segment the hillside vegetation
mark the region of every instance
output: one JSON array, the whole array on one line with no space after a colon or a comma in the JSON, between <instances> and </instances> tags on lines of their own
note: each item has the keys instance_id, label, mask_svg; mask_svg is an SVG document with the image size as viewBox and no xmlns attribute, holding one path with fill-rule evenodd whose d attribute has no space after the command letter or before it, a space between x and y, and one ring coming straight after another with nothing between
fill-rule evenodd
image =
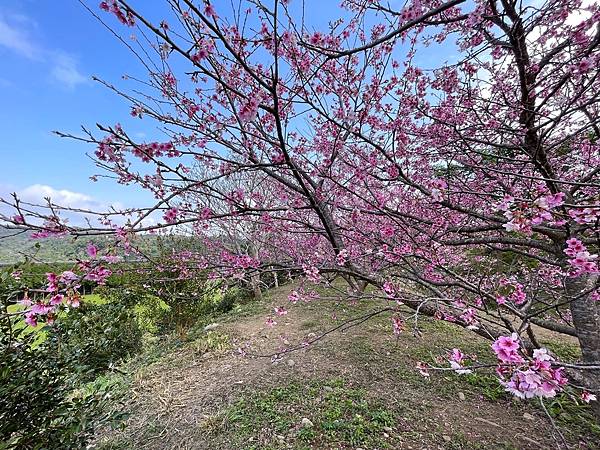
<instances>
[{"instance_id":1,"label":"hillside vegetation","mask_svg":"<svg viewBox=\"0 0 600 450\"><path fill-rule=\"evenodd\" d=\"M451 372L431 372L429 377L422 377L416 367L418 360L433 363L453 347L459 346L466 352L487 352L489 343L445 322L420 319L418 326L423 335L415 336L408 330L396 338L391 331L390 316L377 315L360 326L344 329L300 350L270 358L283 345L300 344L353 317L359 317L377 310L381 305L370 302L351 304L343 298L325 295L319 302L295 305L272 328L265 325L265 319L287 294L286 287L270 291L263 302L236 308L207 326L200 326L183 341L173 338L154 342L146 353L123 367L124 373L116 373L102 382L119 385L130 416L123 430L105 429L97 438L94 449L298 449L547 449L556 447L558 437L544 413L536 403L519 401L504 392L491 372L460 376ZM585 408L573 409L565 399L557 398L548 408L569 442L584 448L594 448L600 432ZM571 343L556 341L549 337L549 345L566 354L577 350ZM239 348L245 349L247 356L240 356Z\"/></svg>"},{"instance_id":2,"label":"hillside vegetation","mask_svg":"<svg viewBox=\"0 0 600 450\"><path fill-rule=\"evenodd\" d=\"M73 262L82 258L86 253L86 248L89 243L93 243L100 249L114 247L115 238L111 236L97 236L81 237L66 235L40 239L32 238L33 232L26 232L11 230L0 227L0 265L12 264L23 260L27 257L39 262L53 263L62 262ZM134 246L146 255L157 256L165 247L181 245L181 241L185 241L186 248L195 249L198 245L193 238L182 236L175 236L171 235L167 237L145 234L134 236ZM139 258L135 255L124 255L121 251L121 256L126 260L134 260Z\"/></svg>"}]
</instances>

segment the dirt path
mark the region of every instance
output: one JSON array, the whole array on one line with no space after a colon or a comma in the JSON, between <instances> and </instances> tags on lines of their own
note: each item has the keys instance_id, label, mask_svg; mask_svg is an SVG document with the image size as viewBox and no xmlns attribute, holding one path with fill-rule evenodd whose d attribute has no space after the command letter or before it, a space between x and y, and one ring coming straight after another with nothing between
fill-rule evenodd
<instances>
[{"instance_id":1,"label":"dirt path","mask_svg":"<svg viewBox=\"0 0 600 450\"><path fill-rule=\"evenodd\" d=\"M396 340L391 332L389 315L376 318L358 327L334 334L312 346L286 355L274 361L268 358L242 357L235 349L247 344L251 353L273 353L282 345L292 345L317 336L339 321L375 309L375 305L346 307L331 300L291 306L286 316L276 317L277 325L271 328L264 324L273 307L283 303L287 289L271 292L271 299L250 316L226 319L213 329L214 334L227 335L232 347L225 351L199 352L193 343L140 370L134 378L129 405L133 412L124 431L107 433L100 440L99 448L172 449L309 448L372 448L425 449L494 448L543 449L556 448L553 431L544 415L537 409L504 397L492 401L481 394L491 387L467 384L453 374L435 374L423 379L414 368L417 360L441 353L467 338L471 349L480 349L490 345L469 335L463 336L443 324L431 323L421 339L406 333ZM299 426L278 432L268 422L253 430L241 445L241 436L226 412L241 399L293 383L307 386L320 380L343 380L346 386L364 390L367 401L377 401L394 414L393 425L377 431L377 447L367 447L341 441L303 441L302 447L297 440ZM310 408L297 417L298 422L311 412Z\"/></svg>"}]
</instances>

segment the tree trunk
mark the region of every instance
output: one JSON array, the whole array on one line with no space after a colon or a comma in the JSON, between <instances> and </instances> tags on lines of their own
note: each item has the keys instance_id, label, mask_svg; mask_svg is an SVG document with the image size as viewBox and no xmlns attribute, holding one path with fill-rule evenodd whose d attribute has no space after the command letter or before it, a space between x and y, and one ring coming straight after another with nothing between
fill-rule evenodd
<instances>
[{"instance_id":1,"label":"tree trunk","mask_svg":"<svg viewBox=\"0 0 600 450\"><path fill-rule=\"evenodd\" d=\"M253 293L253 296L255 300L261 300L262 298L262 292L260 286L260 279L259 275L253 275L251 278L251 285Z\"/></svg>"},{"instance_id":2,"label":"tree trunk","mask_svg":"<svg viewBox=\"0 0 600 450\"><path fill-rule=\"evenodd\" d=\"M358 294L360 295L364 294L364 292L368 284L365 280L360 279L356 281L356 286Z\"/></svg>"},{"instance_id":3,"label":"tree trunk","mask_svg":"<svg viewBox=\"0 0 600 450\"><path fill-rule=\"evenodd\" d=\"M250 276L250 282L253 294L255 300L262 300L262 293L260 285L260 272L256 272ZM258 249L254 245L250 245L250 254L254 259L258 258Z\"/></svg>"},{"instance_id":4,"label":"tree trunk","mask_svg":"<svg viewBox=\"0 0 600 450\"><path fill-rule=\"evenodd\" d=\"M567 278L565 285L569 297L573 299L570 304L574 327L576 328L581 351L583 363L589 363L600 364L600 305L589 295L581 295L581 293L593 287L597 281L599 275L588 275L575 278ZM584 382L588 389L600 396L600 370L588 370L583 372ZM600 402L596 401L591 403L596 417L600 419Z\"/></svg>"},{"instance_id":5,"label":"tree trunk","mask_svg":"<svg viewBox=\"0 0 600 450\"><path fill-rule=\"evenodd\" d=\"M352 296L361 297L368 283L364 280L346 274L341 275L345 281L349 284Z\"/></svg>"}]
</instances>

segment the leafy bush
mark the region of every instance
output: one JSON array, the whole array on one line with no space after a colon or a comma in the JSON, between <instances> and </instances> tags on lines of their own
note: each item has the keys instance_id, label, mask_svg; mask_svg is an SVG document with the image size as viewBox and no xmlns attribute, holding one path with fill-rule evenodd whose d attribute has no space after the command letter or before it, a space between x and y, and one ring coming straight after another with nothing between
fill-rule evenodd
<instances>
[{"instance_id":1,"label":"leafy bush","mask_svg":"<svg viewBox=\"0 0 600 450\"><path fill-rule=\"evenodd\" d=\"M216 281L207 281L201 273L197 278L179 279L174 278L168 281L156 281L160 277L146 274L136 280L130 279L127 287L114 288L106 287L95 290L99 295L110 303L132 305L139 327L145 331L162 334L175 331L184 336L197 322L201 322L212 315L230 311L235 305L249 301L251 297L248 291L237 286L226 288Z\"/></svg>"},{"instance_id":2,"label":"leafy bush","mask_svg":"<svg viewBox=\"0 0 600 450\"><path fill-rule=\"evenodd\" d=\"M85 303L79 308L71 311L58 321L52 332L57 338L59 354L73 361L72 370L85 380L92 379L119 361L142 350L142 334L131 305L115 302L97 305Z\"/></svg>"},{"instance_id":3,"label":"leafy bush","mask_svg":"<svg viewBox=\"0 0 600 450\"><path fill-rule=\"evenodd\" d=\"M83 448L92 434L95 423L102 415L104 397L98 393L75 394L71 382L71 361L56 352L55 336L51 337L35 348L31 344L35 336L21 330L12 330L7 320L3 320L0 332L0 449L60 449Z\"/></svg>"},{"instance_id":4,"label":"leafy bush","mask_svg":"<svg viewBox=\"0 0 600 450\"><path fill-rule=\"evenodd\" d=\"M243 289L238 287L231 287L224 292L216 304L215 311L221 313L230 312L236 304L241 304L246 303L250 301L252 297L251 293L247 289Z\"/></svg>"}]
</instances>

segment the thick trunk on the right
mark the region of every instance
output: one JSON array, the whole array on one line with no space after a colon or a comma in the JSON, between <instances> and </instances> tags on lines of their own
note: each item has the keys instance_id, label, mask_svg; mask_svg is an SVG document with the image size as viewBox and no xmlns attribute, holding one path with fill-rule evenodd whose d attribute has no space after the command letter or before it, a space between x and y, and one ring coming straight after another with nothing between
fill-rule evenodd
<instances>
[{"instance_id":1,"label":"thick trunk on the right","mask_svg":"<svg viewBox=\"0 0 600 450\"><path fill-rule=\"evenodd\" d=\"M573 299L570 305L574 326L577 331L577 336L579 341L583 363L600 365L600 304L589 295L581 295L581 293L592 288L597 281L599 275L588 275L575 278L568 278L565 284L568 296ZM600 397L600 370L586 370L583 374L584 383L588 389L596 394ZM591 403L596 417L600 419L600 402L596 401Z\"/></svg>"}]
</instances>

